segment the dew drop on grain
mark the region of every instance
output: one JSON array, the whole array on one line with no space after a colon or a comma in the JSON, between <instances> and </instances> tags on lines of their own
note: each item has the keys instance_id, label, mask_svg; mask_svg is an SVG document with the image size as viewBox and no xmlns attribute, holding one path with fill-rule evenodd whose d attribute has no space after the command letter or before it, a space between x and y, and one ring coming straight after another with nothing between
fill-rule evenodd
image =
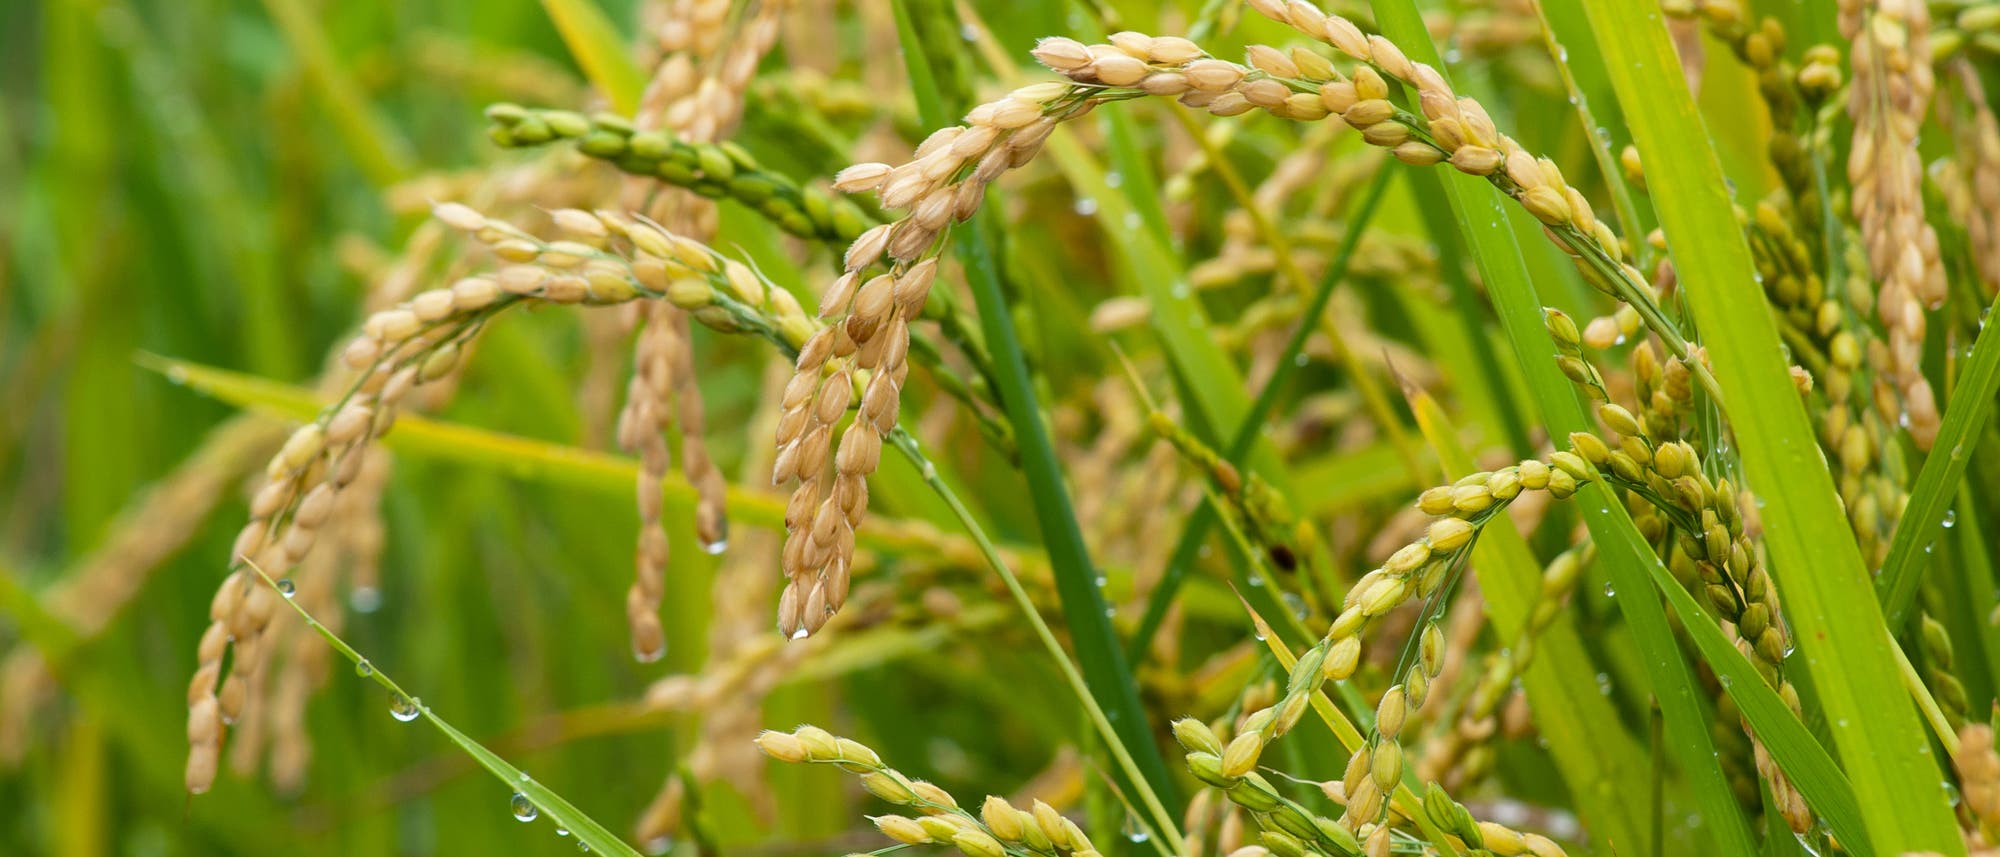
<instances>
[{"instance_id":1,"label":"dew drop on grain","mask_svg":"<svg viewBox=\"0 0 2000 857\"><path fill-rule=\"evenodd\" d=\"M292 580L288 578L284 578L277 581L275 585L280 594L287 598L293 598L296 594L296 586Z\"/></svg>"},{"instance_id":2,"label":"dew drop on grain","mask_svg":"<svg viewBox=\"0 0 2000 857\"><path fill-rule=\"evenodd\" d=\"M532 822L539 816L539 809L524 794L517 792L512 795L510 803L512 815L515 819L522 822Z\"/></svg>"},{"instance_id":3,"label":"dew drop on grain","mask_svg":"<svg viewBox=\"0 0 2000 857\"><path fill-rule=\"evenodd\" d=\"M371 677L374 673L373 664L364 658L356 662L354 669L357 676L364 678Z\"/></svg>"}]
</instances>

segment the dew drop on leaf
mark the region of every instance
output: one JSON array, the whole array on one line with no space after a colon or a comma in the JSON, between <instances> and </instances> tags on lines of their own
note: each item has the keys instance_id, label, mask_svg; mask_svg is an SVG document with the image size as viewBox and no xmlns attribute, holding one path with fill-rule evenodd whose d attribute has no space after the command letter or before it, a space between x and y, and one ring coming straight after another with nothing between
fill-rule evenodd
<instances>
[{"instance_id":1,"label":"dew drop on leaf","mask_svg":"<svg viewBox=\"0 0 2000 857\"><path fill-rule=\"evenodd\" d=\"M416 700L410 697L398 694L392 700L391 712L393 717L400 722L409 722L416 719L420 713L420 707Z\"/></svg>"}]
</instances>

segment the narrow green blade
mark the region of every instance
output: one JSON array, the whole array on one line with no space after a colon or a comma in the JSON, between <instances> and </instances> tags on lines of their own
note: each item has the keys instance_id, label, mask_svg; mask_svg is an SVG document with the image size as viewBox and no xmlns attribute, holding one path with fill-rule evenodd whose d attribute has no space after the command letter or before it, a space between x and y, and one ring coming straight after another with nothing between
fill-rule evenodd
<instances>
[{"instance_id":1,"label":"narrow green blade","mask_svg":"<svg viewBox=\"0 0 2000 857\"><path fill-rule=\"evenodd\" d=\"M1600 560L1616 587L1634 594L1617 602L1646 657L1644 663L1663 714L1666 742L1701 807L1707 830L1720 853L1750 854L1756 843L1715 759L1717 754L1710 732L1710 717L1662 607L1656 600L1637 596L1650 586L1648 572L1666 573L1612 491L1600 484L1589 485L1574 500L1599 549ZM1498 194L1485 181L1450 174L1441 182L1464 239L1473 256L1552 436L1592 429L1571 384L1555 365L1555 350L1545 331L1540 302L1513 233L1504 227L1510 217ZM1409 0L1376 0L1373 5L1383 29L1412 59L1443 67L1417 9Z\"/></svg>"},{"instance_id":2,"label":"narrow green blade","mask_svg":"<svg viewBox=\"0 0 2000 857\"><path fill-rule=\"evenodd\" d=\"M1921 559L1929 555L1928 547L1945 534L1940 526L1994 405L1996 390L2000 390L2000 334L1994 334L1995 324L1983 326L1962 369L1931 453L1922 466L1892 540L1890 551L1876 583L1883 610L1891 630L1902 628L1923 577Z\"/></svg>"},{"instance_id":3,"label":"narrow green blade","mask_svg":"<svg viewBox=\"0 0 2000 857\"><path fill-rule=\"evenodd\" d=\"M1802 656L1791 662L1807 669L1879 854L1929 850L1962 855L1964 846L1952 816L1942 773L1904 693L1887 635L1867 630L1884 627L1884 619L1801 400L1788 373L1781 345L1744 237L1738 229L1719 161L1684 81L1657 4L1646 0L1605 0L1585 5L1613 83L1641 153L1679 276L1723 391L1749 486L1759 496L1767 550Z\"/></svg>"},{"instance_id":4,"label":"narrow green blade","mask_svg":"<svg viewBox=\"0 0 2000 857\"><path fill-rule=\"evenodd\" d=\"M320 622L289 596L281 597L315 631L355 666L357 672L387 689L398 707L397 719L412 719L403 715L407 705L515 793L534 807L537 815L545 815L558 826L558 835L573 835L578 843L595 853L620 857L640 857L640 853L571 803L457 729L414 696L409 695L384 672ZM268 585L283 594L282 586L252 566ZM527 815L516 806L517 818Z\"/></svg>"}]
</instances>

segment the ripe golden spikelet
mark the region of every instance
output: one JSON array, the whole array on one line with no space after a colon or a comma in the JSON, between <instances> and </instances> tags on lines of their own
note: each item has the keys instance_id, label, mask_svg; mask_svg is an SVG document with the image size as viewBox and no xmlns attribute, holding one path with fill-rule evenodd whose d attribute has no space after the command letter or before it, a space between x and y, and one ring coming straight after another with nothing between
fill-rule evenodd
<instances>
[{"instance_id":1,"label":"ripe golden spikelet","mask_svg":"<svg viewBox=\"0 0 2000 857\"><path fill-rule=\"evenodd\" d=\"M1940 117L1952 134L1957 148L1950 161L1953 180L1941 181L1937 184L1954 218L1964 224L1973 263L1988 296L2000 290L2000 124L1995 118L1974 64L1960 58L1948 66L1960 97L1940 106Z\"/></svg>"},{"instance_id":2,"label":"ripe golden spikelet","mask_svg":"<svg viewBox=\"0 0 2000 857\"><path fill-rule=\"evenodd\" d=\"M1917 139L1935 85L1928 45L1929 15L1926 4L1914 0L1844 0L1839 5L1840 30L1850 41L1853 76L1848 111L1856 126L1847 171L1851 192L1851 209L1862 230L1871 273L1879 285L1875 310L1889 335L1889 371L1899 389L1906 426L1919 449L1928 449L1941 425L1936 400L1921 365L1926 335L1925 310L1941 306L1947 294L1936 231L1924 220L1922 190L1924 175Z\"/></svg>"},{"instance_id":3,"label":"ripe golden spikelet","mask_svg":"<svg viewBox=\"0 0 2000 857\"><path fill-rule=\"evenodd\" d=\"M251 501L251 521L237 534L231 564L252 563L277 575L287 574L306 558L341 505L342 496L368 473L368 443L390 430L398 410L415 389L450 377L482 323L495 312L521 302L615 305L646 297L668 297L669 281L678 276L702 284L696 318L705 310L747 312L775 338L788 343L810 324L790 297L764 287L740 265L722 259L704 246L650 225L611 215L595 214L602 233L574 215L563 215L571 230L592 239L618 238L632 245L616 252L579 240L544 241L462 204L448 203L436 207L438 220L477 239L508 264L491 277L464 277L447 288L428 290L370 316L340 356L361 377L340 402L291 434L270 461ZM190 752L186 780L190 791L206 791L216 774L222 728L240 716L271 647L265 635L280 597L238 568L222 583L211 605L211 623L198 649L197 670L189 684ZM379 535L369 539L362 556L379 549ZM709 305L726 295L736 310ZM220 671L225 653L233 653L227 676ZM715 324L735 323L724 317L708 317Z\"/></svg>"},{"instance_id":4,"label":"ripe golden spikelet","mask_svg":"<svg viewBox=\"0 0 2000 857\"><path fill-rule=\"evenodd\" d=\"M1959 731L1959 748L1953 757L1966 807L1984 824L1992 826L2000 823L2000 755L1996 755L1992 728L1985 724L1970 724Z\"/></svg>"},{"instance_id":5,"label":"ripe golden spikelet","mask_svg":"<svg viewBox=\"0 0 2000 857\"><path fill-rule=\"evenodd\" d=\"M936 131L917 148L912 161L898 166L863 164L846 168L836 178L836 188L850 192L875 190L883 206L907 211L903 218L865 231L846 249L842 275L823 293L819 316L829 323L801 346L792 383L786 389L775 444L774 483L795 482L786 516L787 538L781 562L789 581L780 599L779 628L794 639L816 632L846 599L852 572L855 529L866 515L868 478L878 466L884 439L896 428L902 387L909 373L910 324L921 314L937 276L942 240L950 224L970 218L983 200L986 186L1006 171L1031 161L1057 123L1085 112L1092 103L1067 84L1047 83L1024 87L967 113L966 124ZM1122 78L1128 53L1087 59L1066 40L1044 40L1037 54L1064 63L1079 61L1071 76L1096 78L1095 68ZM857 415L844 429L838 425L851 406Z\"/></svg>"}]
</instances>

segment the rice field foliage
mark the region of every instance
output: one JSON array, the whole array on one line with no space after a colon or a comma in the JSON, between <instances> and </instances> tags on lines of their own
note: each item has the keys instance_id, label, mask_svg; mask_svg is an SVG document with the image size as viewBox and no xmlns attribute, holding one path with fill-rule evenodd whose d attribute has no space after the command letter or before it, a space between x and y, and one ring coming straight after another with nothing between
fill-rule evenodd
<instances>
[{"instance_id":1,"label":"rice field foliage","mask_svg":"<svg viewBox=\"0 0 2000 857\"><path fill-rule=\"evenodd\" d=\"M0 853L34 855L577 853L711 857L958 852L966 857L2000 854L2000 761L1992 731L2000 678L2000 338L1986 324L2000 296L2000 4L1984 0L1166 0L554 0L508 2L42 0L0 7L0 321Z\"/></svg>"}]
</instances>

